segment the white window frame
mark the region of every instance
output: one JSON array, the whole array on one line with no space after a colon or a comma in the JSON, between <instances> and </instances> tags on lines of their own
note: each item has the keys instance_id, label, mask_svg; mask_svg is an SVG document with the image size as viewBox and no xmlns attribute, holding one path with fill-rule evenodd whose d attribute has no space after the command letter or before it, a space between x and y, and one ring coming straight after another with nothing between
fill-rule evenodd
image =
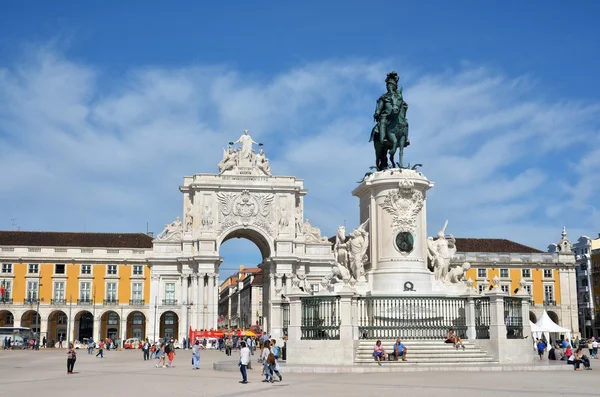
<instances>
[{"instance_id":1,"label":"white window frame","mask_svg":"<svg viewBox=\"0 0 600 397\"><path fill-rule=\"evenodd\" d=\"M92 302L93 297L92 296L92 283L89 281L81 281L79 287L79 296L78 300ZM83 286L88 284L89 288L90 289L84 289ZM83 292L87 292L87 296L88 297L84 296Z\"/></svg>"},{"instance_id":2,"label":"white window frame","mask_svg":"<svg viewBox=\"0 0 600 397\"><path fill-rule=\"evenodd\" d=\"M13 264L9 263L2 263L2 267L1 272L3 274L12 274L13 270Z\"/></svg>"},{"instance_id":3,"label":"white window frame","mask_svg":"<svg viewBox=\"0 0 600 397\"><path fill-rule=\"evenodd\" d=\"M523 279L531 279L531 269L529 268L524 268L522 269L521 270L521 275ZM526 276L525 274L526 270L529 274Z\"/></svg>"},{"instance_id":4,"label":"white window frame","mask_svg":"<svg viewBox=\"0 0 600 397\"><path fill-rule=\"evenodd\" d=\"M37 301L38 297L39 284L39 280L28 280L26 283L26 300L33 301Z\"/></svg>"},{"instance_id":5,"label":"white window frame","mask_svg":"<svg viewBox=\"0 0 600 397\"><path fill-rule=\"evenodd\" d=\"M132 275L135 276L143 276L144 274L144 266L142 265L133 265L132 271ZM138 273L136 273L136 269L141 271Z\"/></svg>"},{"instance_id":6,"label":"white window frame","mask_svg":"<svg viewBox=\"0 0 600 397\"><path fill-rule=\"evenodd\" d=\"M66 283L63 281L54 281L53 284L53 299L56 301L60 300L64 301L65 299L65 291ZM62 288L57 288L57 286L59 286L62 285Z\"/></svg>"},{"instance_id":7,"label":"white window frame","mask_svg":"<svg viewBox=\"0 0 600 397\"><path fill-rule=\"evenodd\" d=\"M13 299L12 298L12 280L3 280L5 284L5 295L4 299L7 300ZM0 283L1 285L1 280Z\"/></svg>"},{"instance_id":8,"label":"white window frame","mask_svg":"<svg viewBox=\"0 0 600 397\"><path fill-rule=\"evenodd\" d=\"M110 276L118 275L118 266L115 264L111 264L113 265L107 265L106 275ZM114 273L111 273L111 269L115 270L114 271Z\"/></svg>"},{"instance_id":9,"label":"white window frame","mask_svg":"<svg viewBox=\"0 0 600 397\"><path fill-rule=\"evenodd\" d=\"M501 268L499 272L500 278L506 278L504 279L510 278L510 269L506 268ZM504 270L506 273L506 275L504 277L502 274Z\"/></svg>"},{"instance_id":10,"label":"white window frame","mask_svg":"<svg viewBox=\"0 0 600 397\"><path fill-rule=\"evenodd\" d=\"M28 264L28 274L39 274L39 264L37 263L32 263ZM31 271L34 270L36 271Z\"/></svg>"},{"instance_id":11,"label":"white window frame","mask_svg":"<svg viewBox=\"0 0 600 397\"><path fill-rule=\"evenodd\" d=\"M143 293L143 283L141 282L133 282L132 285L131 289L132 293L132 298L131 296L132 301L142 301L143 299L144 294ZM136 291L136 285L139 285L139 291ZM139 297L136 297L136 292L139 292Z\"/></svg>"},{"instance_id":12,"label":"white window frame","mask_svg":"<svg viewBox=\"0 0 600 397\"><path fill-rule=\"evenodd\" d=\"M482 279L488 278L487 277L488 273L488 269L486 268L478 268L477 271L477 278ZM484 275L482 276L481 277L480 272L484 272Z\"/></svg>"},{"instance_id":13,"label":"white window frame","mask_svg":"<svg viewBox=\"0 0 600 397\"><path fill-rule=\"evenodd\" d=\"M549 279L553 278L553 273L552 269L543 269L543 278ZM550 275L548 276L547 277L547 273L548 271Z\"/></svg>"},{"instance_id":14,"label":"white window frame","mask_svg":"<svg viewBox=\"0 0 600 397\"><path fill-rule=\"evenodd\" d=\"M92 265L90 264L82 264L80 268L80 274L83 275L92 275ZM87 270L87 272L85 271L83 270Z\"/></svg>"},{"instance_id":15,"label":"white window frame","mask_svg":"<svg viewBox=\"0 0 600 397\"><path fill-rule=\"evenodd\" d=\"M511 296L510 285L506 284L501 284L500 286L501 290Z\"/></svg>"},{"instance_id":16,"label":"white window frame","mask_svg":"<svg viewBox=\"0 0 600 397\"><path fill-rule=\"evenodd\" d=\"M485 285L481 283L479 283L477 287L478 291L479 294L480 292L480 294L484 292L485 292Z\"/></svg>"},{"instance_id":17,"label":"white window frame","mask_svg":"<svg viewBox=\"0 0 600 397\"><path fill-rule=\"evenodd\" d=\"M108 302L117 302L118 300L118 283L114 281L110 281L106 283L106 287L105 300ZM114 286L114 290L113 288L109 288L109 286ZM115 296L110 296L113 295Z\"/></svg>"},{"instance_id":18,"label":"white window frame","mask_svg":"<svg viewBox=\"0 0 600 397\"><path fill-rule=\"evenodd\" d=\"M524 288L529 295L532 296L532 286L530 284L526 284L525 283Z\"/></svg>"},{"instance_id":19,"label":"white window frame","mask_svg":"<svg viewBox=\"0 0 600 397\"><path fill-rule=\"evenodd\" d=\"M544 284L544 291L543 289L544 295L544 301L555 301L555 292L554 285L550 284ZM551 296L549 297L547 290L548 289L549 289L551 293Z\"/></svg>"},{"instance_id":20,"label":"white window frame","mask_svg":"<svg viewBox=\"0 0 600 397\"><path fill-rule=\"evenodd\" d=\"M176 298L175 299L176 293L175 282L166 282L164 286L165 296L165 301L170 302L174 302ZM169 286L172 286L172 290L170 290Z\"/></svg>"}]
</instances>

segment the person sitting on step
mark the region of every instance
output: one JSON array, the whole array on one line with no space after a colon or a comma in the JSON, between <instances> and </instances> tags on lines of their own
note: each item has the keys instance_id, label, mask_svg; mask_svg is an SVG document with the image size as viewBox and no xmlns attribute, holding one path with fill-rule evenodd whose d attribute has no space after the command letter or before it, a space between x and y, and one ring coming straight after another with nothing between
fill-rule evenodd
<instances>
[{"instance_id":1,"label":"person sitting on step","mask_svg":"<svg viewBox=\"0 0 600 397\"><path fill-rule=\"evenodd\" d=\"M379 339L374 347L373 354L373 356L378 363L378 365L382 365L382 361L386 359L387 356L383 347L380 340Z\"/></svg>"},{"instance_id":2,"label":"person sitting on step","mask_svg":"<svg viewBox=\"0 0 600 397\"><path fill-rule=\"evenodd\" d=\"M452 328L450 328L446 337L445 343L453 343L455 348L458 349L459 345L463 348L464 351L465 347L463 343L461 338L456 334Z\"/></svg>"},{"instance_id":3,"label":"person sitting on step","mask_svg":"<svg viewBox=\"0 0 600 397\"><path fill-rule=\"evenodd\" d=\"M401 341L402 340L398 337L395 344L394 345L394 355L395 361L398 361L398 358L401 357L402 361L406 361L407 348L406 347Z\"/></svg>"}]
</instances>

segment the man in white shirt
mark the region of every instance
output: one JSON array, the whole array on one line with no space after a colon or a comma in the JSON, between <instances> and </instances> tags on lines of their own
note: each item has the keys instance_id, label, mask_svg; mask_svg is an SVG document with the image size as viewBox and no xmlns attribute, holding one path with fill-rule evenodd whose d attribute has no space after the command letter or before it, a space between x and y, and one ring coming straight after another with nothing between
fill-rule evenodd
<instances>
[{"instance_id":1,"label":"man in white shirt","mask_svg":"<svg viewBox=\"0 0 600 397\"><path fill-rule=\"evenodd\" d=\"M594 337L592 340L592 350L593 348L592 354L592 358L598 359L598 339L597 341Z\"/></svg>"},{"instance_id":2,"label":"man in white shirt","mask_svg":"<svg viewBox=\"0 0 600 397\"><path fill-rule=\"evenodd\" d=\"M244 384L248 383L247 378L247 367L250 362L250 349L246 346L246 342L241 342L240 356L240 360L239 364L241 373L243 378L241 382L240 383Z\"/></svg>"}]
</instances>

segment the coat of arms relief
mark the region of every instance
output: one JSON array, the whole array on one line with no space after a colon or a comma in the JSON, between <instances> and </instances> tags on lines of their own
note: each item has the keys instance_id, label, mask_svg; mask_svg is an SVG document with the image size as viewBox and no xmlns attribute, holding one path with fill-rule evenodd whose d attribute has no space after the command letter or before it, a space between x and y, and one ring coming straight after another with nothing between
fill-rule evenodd
<instances>
[{"instance_id":1,"label":"coat of arms relief","mask_svg":"<svg viewBox=\"0 0 600 397\"><path fill-rule=\"evenodd\" d=\"M219 233L235 225L242 225L246 227L250 225L257 227L264 230L270 235L274 235L275 231L273 226L274 222L272 219L272 205L274 198L273 194L250 193L248 190L244 190L240 193L227 192L227 193L221 192L217 194L219 205Z\"/></svg>"},{"instance_id":2,"label":"coat of arms relief","mask_svg":"<svg viewBox=\"0 0 600 397\"><path fill-rule=\"evenodd\" d=\"M414 233L417 225L417 216L423 206L424 195L421 191L414 189L414 184L409 180L405 179L400 184L400 188L389 192L385 198L382 208L392 215L392 220L391 225L394 232L405 232Z\"/></svg>"}]
</instances>

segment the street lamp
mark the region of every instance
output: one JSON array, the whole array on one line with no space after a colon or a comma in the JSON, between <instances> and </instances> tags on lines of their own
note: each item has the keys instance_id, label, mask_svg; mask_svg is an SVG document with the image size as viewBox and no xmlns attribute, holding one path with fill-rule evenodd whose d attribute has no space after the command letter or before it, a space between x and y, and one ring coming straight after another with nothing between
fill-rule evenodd
<instances>
[{"instance_id":1,"label":"street lamp","mask_svg":"<svg viewBox=\"0 0 600 397\"><path fill-rule=\"evenodd\" d=\"M42 285L40 281L41 281L41 272L39 275L38 284L36 304L36 322L37 338L36 338L38 342L39 343L41 331L41 320L39 312L40 300L40 288Z\"/></svg>"},{"instance_id":2,"label":"street lamp","mask_svg":"<svg viewBox=\"0 0 600 397\"><path fill-rule=\"evenodd\" d=\"M155 296L155 301L154 310L155 308L154 315L154 341L152 342L156 343L157 339L156 334L157 314L157 296Z\"/></svg>"}]
</instances>

